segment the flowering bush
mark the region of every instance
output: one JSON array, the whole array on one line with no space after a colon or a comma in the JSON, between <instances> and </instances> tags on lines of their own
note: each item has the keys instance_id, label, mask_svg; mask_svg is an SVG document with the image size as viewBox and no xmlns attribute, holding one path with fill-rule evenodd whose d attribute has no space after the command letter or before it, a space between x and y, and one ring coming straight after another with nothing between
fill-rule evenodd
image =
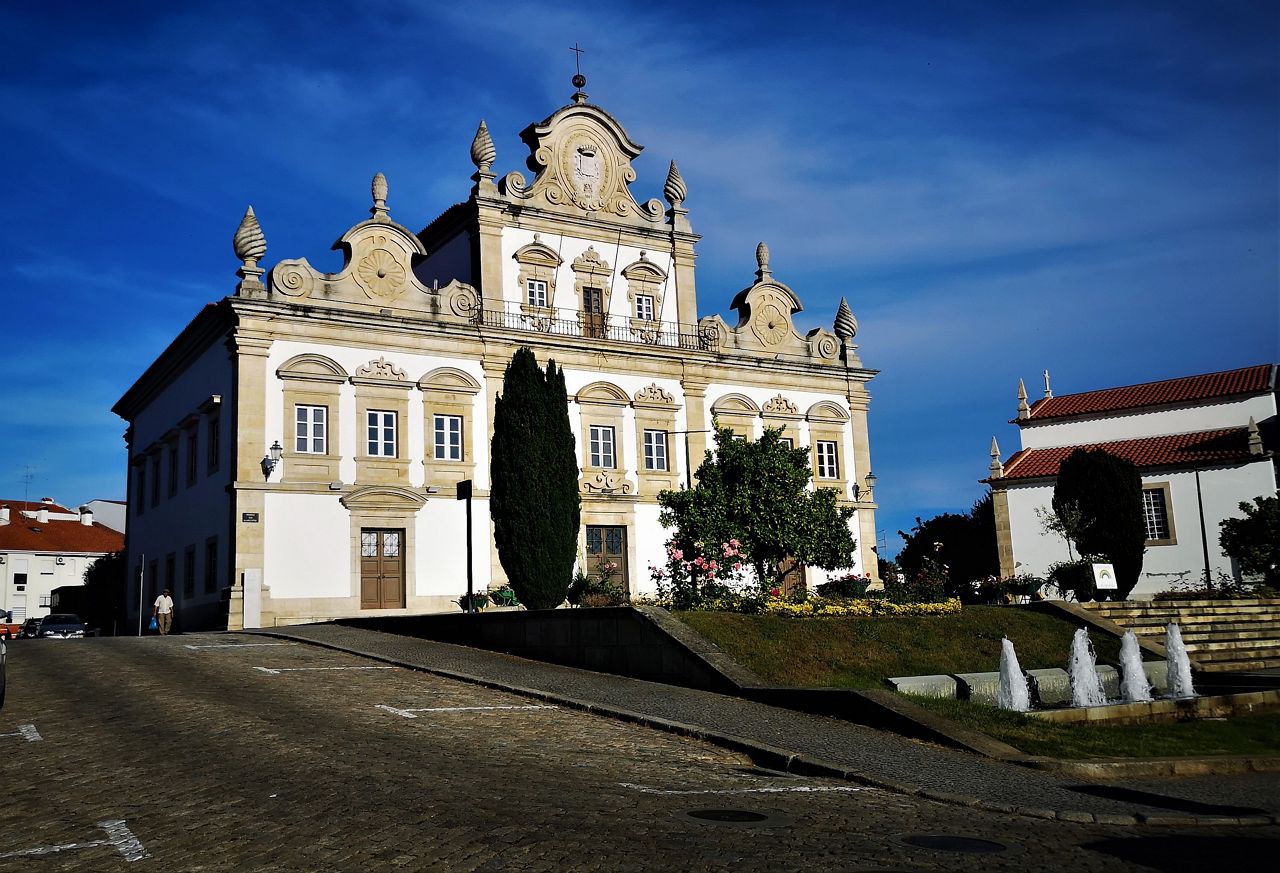
<instances>
[{"instance_id":1,"label":"flowering bush","mask_svg":"<svg viewBox=\"0 0 1280 873\"><path fill-rule=\"evenodd\" d=\"M870 576L860 576L852 573L831 580L816 586L816 593L822 597L833 598L858 598L865 595L872 580Z\"/></svg>"},{"instance_id":2,"label":"flowering bush","mask_svg":"<svg viewBox=\"0 0 1280 873\"><path fill-rule=\"evenodd\" d=\"M857 617L886 616L946 615L960 612L962 608L959 598L949 598L940 602L924 603L902 603L881 599L863 599L829 598L811 596L801 600L792 600L772 598L766 601L764 608L766 614L800 618L823 616L853 616Z\"/></svg>"},{"instance_id":3,"label":"flowering bush","mask_svg":"<svg viewBox=\"0 0 1280 873\"><path fill-rule=\"evenodd\" d=\"M738 612L759 612L763 602L758 586L747 579L747 558L739 541L735 538L711 547L699 540L686 549L679 548L673 540L667 542L667 562L665 567L650 565L650 575L658 592L658 600L676 609L725 609Z\"/></svg>"}]
</instances>

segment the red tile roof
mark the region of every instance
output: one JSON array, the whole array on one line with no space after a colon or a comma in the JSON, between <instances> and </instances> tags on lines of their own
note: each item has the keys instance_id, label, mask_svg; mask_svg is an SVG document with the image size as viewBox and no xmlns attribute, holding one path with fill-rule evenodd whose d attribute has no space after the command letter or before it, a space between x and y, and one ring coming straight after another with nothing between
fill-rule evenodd
<instances>
[{"instance_id":1,"label":"red tile roof","mask_svg":"<svg viewBox=\"0 0 1280 873\"><path fill-rule=\"evenodd\" d=\"M11 514L11 524L0 525L0 551L14 552L63 553L107 553L122 550L124 546L124 534L100 524L85 525L78 521L60 520L39 523L34 519L18 516L15 509Z\"/></svg>"},{"instance_id":2,"label":"red tile roof","mask_svg":"<svg viewBox=\"0 0 1280 873\"><path fill-rule=\"evenodd\" d=\"M1264 364L1239 369L1172 379L1129 386L1044 398L1032 404L1029 419L1016 421L1020 426L1048 419L1087 415L1140 408L1264 393L1275 390L1274 365Z\"/></svg>"},{"instance_id":3,"label":"red tile roof","mask_svg":"<svg viewBox=\"0 0 1280 873\"><path fill-rule=\"evenodd\" d=\"M1247 428L1233 428L1210 431L1160 436L1084 445L1023 449L1010 457L1004 466L1004 480L1055 477L1062 461L1077 449L1102 449L1116 456L1132 461L1139 469L1173 467L1202 467L1259 460L1262 456L1249 454Z\"/></svg>"},{"instance_id":4,"label":"red tile roof","mask_svg":"<svg viewBox=\"0 0 1280 873\"><path fill-rule=\"evenodd\" d=\"M66 513L77 514L77 510L73 510L54 503L44 503L40 501L28 501L0 498L0 506L10 506L12 516L16 517L20 512L25 511L31 512L46 509L53 513Z\"/></svg>"}]
</instances>

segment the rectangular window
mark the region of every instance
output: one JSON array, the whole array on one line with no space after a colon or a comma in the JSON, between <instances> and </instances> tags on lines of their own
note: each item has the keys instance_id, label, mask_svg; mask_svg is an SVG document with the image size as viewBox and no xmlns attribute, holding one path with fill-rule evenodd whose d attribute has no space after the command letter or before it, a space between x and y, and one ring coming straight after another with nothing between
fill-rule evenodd
<instances>
[{"instance_id":1,"label":"rectangular window","mask_svg":"<svg viewBox=\"0 0 1280 873\"><path fill-rule=\"evenodd\" d=\"M644 432L644 462L646 470L659 471L668 471L667 448L667 432L659 430L646 430Z\"/></svg>"},{"instance_id":2,"label":"rectangular window","mask_svg":"<svg viewBox=\"0 0 1280 873\"><path fill-rule=\"evenodd\" d=\"M151 464L151 505L154 507L158 505L160 499L161 483L161 457L157 454L152 457Z\"/></svg>"},{"instance_id":3,"label":"rectangular window","mask_svg":"<svg viewBox=\"0 0 1280 873\"><path fill-rule=\"evenodd\" d=\"M154 602L155 597L160 593L159 564L158 559L154 559L150 562L148 578L145 581L149 591L147 602Z\"/></svg>"},{"instance_id":4,"label":"rectangular window","mask_svg":"<svg viewBox=\"0 0 1280 873\"><path fill-rule=\"evenodd\" d=\"M168 471L169 475L168 482L168 496L173 497L177 494L178 482L179 453L178 442L175 440L169 444L168 453L169 462Z\"/></svg>"},{"instance_id":5,"label":"rectangular window","mask_svg":"<svg viewBox=\"0 0 1280 873\"><path fill-rule=\"evenodd\" d=\"M548 284L544 281L531 279L526 281L527 301L529 306L540 307L548 307Z\"/></svg>"},{"instance_id":6,"label":"rectangular window","mask_svg":"<svg viewBox=\"0 0 1280 873\"><path fill-rule=\"evenodd\" d=\"M462 444L462 416L434 415L434 457L438 460L463 461Z\"/></svg>"},{"instance_id":7,"label":"rectangular window","mask_svg":"<svg viewBox=\"0 0 1280 873\"><path fill-rule=\"evenodd\" d=\"M321 406L297 404L295 408L295 452L301 453L327 454L327 407Z\"/></svg>"},{"instance_id":8,"label":"rectangular window","mask_svg":"<svg viewBox=\"0 0 1280 873\"><path fill-rule=\"evenodd\" d=\"M145 461L137 466L136 515L142 515L145 511L147 497L146 488L146 466Z\"/></svg>"},{"instance_id":9,"label":"rectangular window","mask_svg":"<svg viewBox=\"0 0 1280 873\"><path fill-rule=\"evenodd\" d=\"M176 583L176 553L169 553L165 559L165 575L164 586L173 594L177 594Z\"/></svg>"},{"instance_id":10,"label":"rectangular window","mask_svg":"<svg viewBox=\"0 0 1280 873\"><path fill-rule=\"evenodd\" d=\"M1169 492L1167 483L1153 487L1144 487L1142 495L1147 544L1172 544L1176 542L1169 510Z\"/></svg>"},{"instance_id":11,"label":"rectangular window","mask_svg":"<svg viewBox=\"0 0 1280 873\"><path fill-rule=\"evenodd\" d=\"M207 448L207 471L210 475L219 469L220 440L219 425L219 418L215 416L209 419L206 444Z\"/></svg>"},{"instance_id":12,"label":"rectangular window","mask_svg":"<svg viewBox=\"0 0 1280 873\"><path fill-rule=\"evenodd\" d=\"M615 467L614 434L614 428L610 426L591 425L589 431L590 466L596 468L611 469Z\"/></svg>"},{"instance_id":13,"label":"rectangular window","mask_svg":"<svg viewBox=\"0 0 1280 873\"><path fill-rule=\"evenodd\" d=\"M393 411L377 410L367 410L367 454L372 457L397 457L396 424L397 413Z\"/></svg>"},{"instance_id":14,"label":"rectangular window","mask_svg":"<svg viewBox=\"0 0 1280 873\"><path fill-rule=\"evenodd\" d=\"M824 479L839 479L839 469L837 449L837 443L833 441L816 441L817 461L817 477Z\"/></svg>"},{"instance_id":15,"label":"rectangular window","mask_svg":"<svg viewBox=\"0 0 1280 873\"><path fill-rule=\"evenodd\" d=\"M654 312L654 298L650 295L636 295L636 318L640 320L652 321L655 317Z\"/></svg>"},{"instance_id":16,"label":"rectangular window","mask_svg":"<svg viewBox=\"0 0 1280 873\"><path fill-rule=\"evenodd\" d=\"M217 569L218 557L217 538L211 538L205 542L204 573L204 590L206 594L212 593L217 590Z\"/></svg>"},{"instance_id":17,"label":"rectangular window","mask_svg":"<svg viewBox=\"0 0 1280 873\"><path fill-rule=\"evenodd\" d=\"M196 483L198 475L198 430L192 429L189 433L187 439L187 458L186 483L188 487L192 486Z\"/></svg>"},{"instance_id":18,"label":"rectangular window","mask_svg":"<svg viewBox=\"0 0 1280 873\"><path fill-rule=\"evenodd\" d=\"M189 598L195 596L196 580L196 554L195 545L187 547L184 553L183 580L183 596Z\"/></svg>"},{"instance_id":19,"label":"rectangular window","mask_svg":"<svg viewBox=\"0 0 1280 873\"><path fill-rule=\"evenodd\" d=\"M790 449L794 448L794 442L792 438L788 437L780 437L779 442L787 448Z\"/></svg>"}]
</instances>

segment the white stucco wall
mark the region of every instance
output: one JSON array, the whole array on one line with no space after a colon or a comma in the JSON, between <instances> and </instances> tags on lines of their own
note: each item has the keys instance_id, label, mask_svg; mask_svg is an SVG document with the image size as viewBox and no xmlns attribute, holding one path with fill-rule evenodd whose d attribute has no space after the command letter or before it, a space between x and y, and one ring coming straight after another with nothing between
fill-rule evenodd
<instances>
[{"instance_id":1,"label":"white stucco wall","mask_svg":"<svg viewBox=\"0 0 1280 873\"><path fill-rule=\"evenodd\" d=\"M351 537L350 514L339 502L339 495L274 493L267 492L262 517L264 544L263 584L270 589L270 597L282 599L309 597L349 597L356 593L351 576Z\"/></svg>"},{"instance_id":2,"label":"white stucco wall","mask_svg":"<svg viewBox=\"0 0 1280 873\"><path fill-rule=\"evenodd\" d=\"M1130 414L1112 413L1104 417L1020 427L1021 444L1025 448L1036 448L1084 444L1245 426L1251 416L1260 423L1277 413L1274 395L1263 395L1228 402L1199 404L1195 406L1152 411L1136 411Z\"/></svg>"},{"instance_id":3,"label":"white stucco wall","mask_svg":"<svg viewBox=\"0 0 1280 873\"><path fill-rule=\"evenodd\" d=\"M0 613L13 612L13 621L20 622L28 618L39 618L52 613L48 603L53 589L65 586L82 585L84 573L100 555L93 554L69 553L0 552L4 562L0 567ZM18 579L24 574L27 579L19 592Z\"/></svg>"}]
</instances>

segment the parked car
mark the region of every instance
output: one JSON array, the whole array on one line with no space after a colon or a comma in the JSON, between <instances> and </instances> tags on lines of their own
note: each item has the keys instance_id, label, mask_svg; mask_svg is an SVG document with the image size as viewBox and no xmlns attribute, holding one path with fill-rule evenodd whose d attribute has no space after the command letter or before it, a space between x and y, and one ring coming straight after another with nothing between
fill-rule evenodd
<instances>
[{"instance_id":1,"label":"parked car","mask_svg":"<svg viewBox=\"0 0 1280 873\"><path fill-rule=\"evenodd\" d=\"M85 636L86 627L77 614L52 614L41 619L39 626L39 638L80 638Z\"/></svg>"},{"instance_id":2,"label":"parked car","mask_svg":"<svg viewBox=\"0 0 1280 873\"><path fill-rule=\"evenodd\" d=\"M35 638L39 636L39 629L41 618L28 618L21 627L20 638Z\"/></svg>"}]
</instances>

